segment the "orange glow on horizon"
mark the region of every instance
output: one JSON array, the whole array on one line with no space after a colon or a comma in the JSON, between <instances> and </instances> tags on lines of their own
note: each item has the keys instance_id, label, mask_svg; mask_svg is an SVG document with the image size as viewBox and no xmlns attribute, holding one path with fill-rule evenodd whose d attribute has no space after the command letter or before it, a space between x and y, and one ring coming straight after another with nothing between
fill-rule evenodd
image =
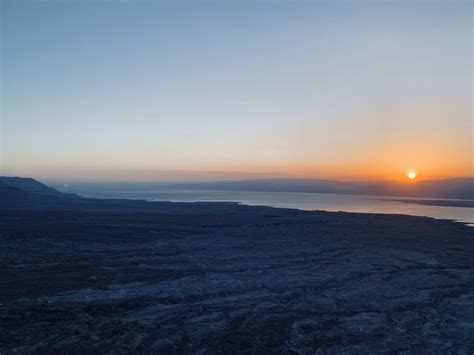
<instances>
[{"instance_id":1,"label":"orange glow on horizon","mask_svg":"<svg viewBox=\"0 0 474 355\"><path fill-rule=\"evenodd\" d=\"M386 145L383 150L373 149L353 150L349 152L340 151L336 156L319 156L317 150L315 154L301 155L291 154L281 159L270 159L259 154L243 156L236 156L231 160L223 161L216 156L190 160L182 159L169 160L159 165L154 162L151 156L143 153L138 160L134 154L120 160L121 168L117 168L116 160L109 160L105 165L101 159L85 162L72 167L60 165L43 165L29 169L12 166L7 169L3 168L5 175L31 176L38 178L73 180L132 181L203 181L226 180L267 179L322 179L346 181L395 181L407 183L424 180L470 177L474 177L472 158L457 156L447 148L442 149L441 145L432 145L425 149L412 145L408 147L398 144ZM415 177L410 179L409 172L415 172Z\"/></svg>"}]
</instances>

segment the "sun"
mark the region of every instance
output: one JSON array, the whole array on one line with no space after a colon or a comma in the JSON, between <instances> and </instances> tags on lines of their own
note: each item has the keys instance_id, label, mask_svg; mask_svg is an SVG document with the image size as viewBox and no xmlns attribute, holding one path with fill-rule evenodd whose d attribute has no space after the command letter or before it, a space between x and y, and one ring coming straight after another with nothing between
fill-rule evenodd
<instances>
[{"instance_id":1,"label":"sun","mask_svg":"<svg viewBox=\"0 0 474 355\"><path fill-rule=\"evenodd\" d=\"M414 171L409 171L407 174L407 176L410 180L414 180L417 176L417 173Z\"/></svg>"}]
</instances>

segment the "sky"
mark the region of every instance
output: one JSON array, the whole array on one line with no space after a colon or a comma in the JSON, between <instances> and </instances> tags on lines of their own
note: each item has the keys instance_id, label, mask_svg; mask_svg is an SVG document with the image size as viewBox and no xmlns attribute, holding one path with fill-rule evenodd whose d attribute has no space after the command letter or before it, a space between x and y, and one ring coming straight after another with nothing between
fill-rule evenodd
<instances>
[{"instance_id":1,"label":"sky","mask_svg":"<svg viewBox=\"0 0 474 355\"><path fill-rule=\"evenodd\" d=\"M1 1L1 75L0 174L69 181L88 180L153 181L264 178L324 178L345 180L403 179L410 168L426 179L474 176L473 152L472 85L472 3L468 1L205 1Z\"/></svg>"}]
</instances>

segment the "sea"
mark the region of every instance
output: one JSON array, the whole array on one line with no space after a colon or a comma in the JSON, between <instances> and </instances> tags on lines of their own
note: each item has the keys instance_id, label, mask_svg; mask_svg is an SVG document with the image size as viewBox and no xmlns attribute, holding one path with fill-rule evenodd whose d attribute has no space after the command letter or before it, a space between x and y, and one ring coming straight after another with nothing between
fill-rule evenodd
<instances>
[{"instance_id":1,"label":"sea","mask_svg":"<svg viewBox=\"0 0 474 355\"><path fill-rule=\"evenodd\" d=\"M386 196L338 194L321 193L291 192L232 191L214 190L200 190L182 189L166 186L135 185L131 186L117 185L108 186L91 184L85 185L55 186L59 191L76 193L86 197L129 199L143 199L151 201L194 202L200 201L235 202L247 205L258 205L287 208L294 208L306 210L342 211L349 212L395 214L422 216L459 221L474 226L474 208L466 207L438 206L402 202L411 198L406 198ZM418 200L443 200L441 199L415 198Z\"/></svg>"}]
</instances>

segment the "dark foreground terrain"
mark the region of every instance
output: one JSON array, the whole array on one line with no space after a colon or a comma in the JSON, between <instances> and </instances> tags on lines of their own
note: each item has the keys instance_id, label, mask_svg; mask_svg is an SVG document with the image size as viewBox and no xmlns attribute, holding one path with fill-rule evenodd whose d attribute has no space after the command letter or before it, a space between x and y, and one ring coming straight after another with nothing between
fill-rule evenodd
<instances>
[{"instance_id":1,"label":"dark foreground terrain","mask_svg":"<svg viewBox=\"0 0 474 355\"><path fill-rule=\"evenodd\" d=\"M250 207L227 203L160 203L69 198L60 200L51 199L41 204L37 200L25 205L0 208L0 243L1 267L0 290L0 354L59 353L110 354L133 353L355 353L403 352L417 354L426 352L471 354L474 349L474 229L458 223L427 218L390 215L310 212L262 207Z\"/></svg>"}]
</instances>

